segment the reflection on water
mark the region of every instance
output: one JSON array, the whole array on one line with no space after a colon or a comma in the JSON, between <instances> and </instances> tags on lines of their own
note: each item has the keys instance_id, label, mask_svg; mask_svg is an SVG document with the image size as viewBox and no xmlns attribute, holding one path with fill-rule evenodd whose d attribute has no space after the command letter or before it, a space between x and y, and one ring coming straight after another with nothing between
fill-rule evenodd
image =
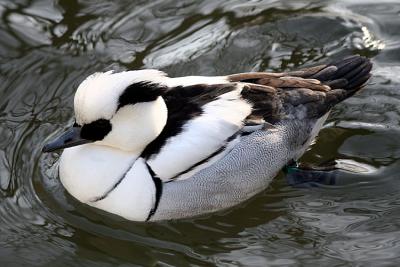
<instances>
[{"instance_id":1,"label":"reflection on water","mask_svg":"<svg viewBox=\"0 0 400 267\"><path fill-rule=\"evenodd\" d=\"M274 1L124 1L30 0L12 1L2 0L0 4L0 82L0 266L74 266L189 265L258 266L287 265L396 265L400 251L399 197L400 145L399 108L400 100L399 81L400 41L400 2L393 0ZM246 71L294 69L299 66L318 63L356 53L373 57L375 77L363 92L335 108L318 141L304 157L302 161L318 164L331 159L338 159L369 170L361 173L339 173L336 185L320 185L316 187L291 187L281 173L264 193L231 210L195 219L152 224L132 223L94 211L70 198L61 186L57 176L57 155L42 155L40 151L47 138L60 132L71 121L74 90L83 78L96 71L148 68L159 68L173 75L214 75Z\"/></svg>"}]
</instances>

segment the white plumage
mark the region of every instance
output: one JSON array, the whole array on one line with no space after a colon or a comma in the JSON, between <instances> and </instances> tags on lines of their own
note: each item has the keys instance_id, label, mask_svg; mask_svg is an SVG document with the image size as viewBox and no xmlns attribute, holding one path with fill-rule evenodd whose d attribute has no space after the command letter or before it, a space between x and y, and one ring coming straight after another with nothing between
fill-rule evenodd
<instances>
[{"instance_id":1,"label":"white plumage","mask_svg":"<svg viewBox=\"0 0 400 267\"><path fill-rule=\"evenodd\" d=\"M44 147L45 152L66 148L61 157L60 166L60 179L67 191L81 202L134 221L157 220L188 217L226 208L239 203L265 188L278 171L288 162L300 157L322 126L331 108L363 87L370 76L371 64L366 58L354 56L330 65L319 66L290 73L246 73L214 77L190 76L170 79L165 73L155 70L95 73L82 82L75 95L74 105L76 122L72 128L57 139Z\"/></svg>"},{"instance_id":2,"label":"white plumage","mask_svg":"<svg viewBox=\"0 0 400 267\"><path fill-rule=\"evenodd\" d=\"M129 220L139 221L143 221L147 219L149 215L149 211L153 208L156 200L156 189L154 184L143 159L142 158L138 158L131 167L126 174L126 176L118 185L114 190L110 191L108 195L102 199L87 203L92 206L123 217Z\"/></svg>"},{"instance_id":3,"label":"white plumage","mask_svg":"<svg viewBox=\"0 0 400 267\"><path fill-rule=\"evenodd\" d=\"M145 80L157 83L162 83L166 80L165 73L157 70L141 70L137 71L131 71L116 73L112 71L101 73L95 73L86 78L79 86L76 92L74 100L75 117L77 122L81 124L87 123L95 120L99 118L110 119L115 114L118 103L118 98L125 89L132 83Z\"/></svg>"},{"instance_id":4,"label":"white plumage","mask_svg":"<svg viewBox=\"0 0 400 267\"><path fill-rule=\"evenodd\" d=\"M244 85L236 85L237 89L221 95L215 100L203 106L201 115L187 122L184 126L182 132L168 140L165 146L163 146L160 152L149 159L148 162L151 167L162 180L168 180L176 176L210 155L218 150L226 143L227 139L236 133L243 127L243 123L246 117L250 115L251 111L251 104L240 98L240 93ZM175 177L181 179L183 177Z\"/></svg>"}]
</instances>

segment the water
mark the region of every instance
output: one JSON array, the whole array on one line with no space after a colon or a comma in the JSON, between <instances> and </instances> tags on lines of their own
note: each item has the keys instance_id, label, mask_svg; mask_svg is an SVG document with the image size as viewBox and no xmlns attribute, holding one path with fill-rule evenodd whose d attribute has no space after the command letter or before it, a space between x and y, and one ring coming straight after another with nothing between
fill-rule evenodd
<instances>
[{"instance_id":1,"label":"water","mask_svg":"<svg viewBox=\"0 0 400 267\"><path fill-rule=\"evenodd\" d=\"M126 1L26 0L12 1L0 0L0 266L7 266L220 266L299 266L303 265L340 266L394 266L400 263L400 179L400 112L400 66L400 2L395 0L273 1ZM74 91L82 79L93 72L114 69L160 68L172 75L213 75L247 71L272 70L279 71L322 62L357 53L374 59L374 76L367 88L358 95L335 107L318 141L303 158L304 162L319 163L335 158L361 166L366 170L358 174L342 173L333 185L291 186L281 173L268 189L238 207L216 214L188 220L148 224L127 222L95 211L78 203L65 193L57 177L57 154L40 154L42 145L72 122L72 104Z\"/></svg>"}]
</instances>

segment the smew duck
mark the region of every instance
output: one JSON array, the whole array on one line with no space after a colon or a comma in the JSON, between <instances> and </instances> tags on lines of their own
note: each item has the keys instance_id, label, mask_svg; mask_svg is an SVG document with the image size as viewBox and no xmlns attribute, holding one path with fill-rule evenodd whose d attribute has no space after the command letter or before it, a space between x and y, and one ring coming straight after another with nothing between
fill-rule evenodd
<instances>
[{"instance_id":1,"label":"smew duck","mask_svg":"<svg viewBox=\"0 0 400 267\"><path fill-rule=\"evenodd\" d=\"M360 56L352 56L334 63L283 73L253 72L214 77L194 76L171 78L161 71L147 70L95 73L84 80L77 89L74 100L75 122L70 129L43 148L44 153L64 149L60 161L59 170L61 183L71 195L81 202L134 221L152 221L190 217L232 207L265 189L276 174L289 162L297 160L306 150L318 133L332 108L364 87L370 76L372 65L368 59Z\"/></svg>"}]
</instances>

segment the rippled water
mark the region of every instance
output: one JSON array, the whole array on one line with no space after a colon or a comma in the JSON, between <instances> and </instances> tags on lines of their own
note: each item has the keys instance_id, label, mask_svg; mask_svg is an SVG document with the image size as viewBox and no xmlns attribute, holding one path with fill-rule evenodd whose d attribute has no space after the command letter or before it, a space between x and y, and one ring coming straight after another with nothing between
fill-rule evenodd
<instances>
[{"instance_id":1,"label":"rippled water","mask_svg":"<svg viewBox=\"0 0 400 267\"><path fill-rule=\"evenodd\" d=\"M301 265L374 266L394 266L400 263L400 141L400 87L400 2L395 0L273 1L146 1L0 0L0 266L109 266L158 265L165 266L208 265L231 266L297 266ZM369 85L362 93L335 107L318 141L302 159L306 162L319 163L333 158L350 161L368 170L360 174L340 173L333 184L314 186L290 186L283 174L279 175L267 190L240 206L221 213L190 220L148 224L127 222L92 210L78 203L65 193L57 177L57 155L44 155L39 151L47 139L63 130L72 118L72 103L74 91L82 79L93 72L114 69L160 68L173 76L190 74L211 75L248 71L293 69L303 65L319 63L357 53L373 58L374 76Z\"/></svg>"}]
</instances>

